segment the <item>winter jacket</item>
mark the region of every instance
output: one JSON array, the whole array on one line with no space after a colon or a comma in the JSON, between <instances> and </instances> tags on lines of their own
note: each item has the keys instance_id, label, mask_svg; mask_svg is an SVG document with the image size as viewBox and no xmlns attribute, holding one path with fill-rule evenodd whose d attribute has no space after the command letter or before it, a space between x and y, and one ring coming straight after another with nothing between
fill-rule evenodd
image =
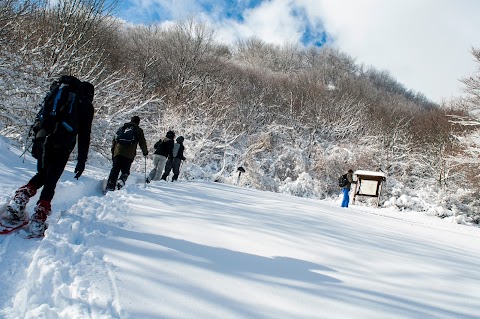
<instances>
[{"instance_id":1,"label":"winter jacket","mask_svg":"<svg viewBox=\"0 0 480 319\"><path fill-rule=\"evenodd\" d=\"M353 173L351 172L347 172L347 174L346 174L348 182L347 183L343 188L348 188L350 190L351 188L351 184L353 183L357 183L353 181Z\"/></svg>"},{"instance_id":2,"label":"winter jacket","mask_svg":"<svg viewBox=\"0 0 480 319\"><path fill-rule=\"evenodd\" d=\"M116 142L116 137L115 135L112 141L112 157L121 156L132 160L135 158L136 154L137 145L140 145L140 147L144 156L148 156L148 150L143 130L137 124L132 122L128 122L123 125L123 127L127 127L136 126L136 137L137 143L130 145L123 145Z\"/></svg>"},{"instance_id":3,"label":"winter jacket","mask_svg":"<svg viewBox=\"0 0 480 319\"><path fill-rule=\"evenodd\" d=\"M173 157L172 150L173 152L174 143L173 139L171 139L166 137L161 139L154 145L155 149L155 150L154 154L161 155L168 158L172 158Z\"/></svg>"},{"instance_id":4,"label":"winter jacket","mask_svg":"<svg viewBox=\"0 0 480 319\"><path fill-rule=\"evenodd\" d=\"M93 100L93 95L81 94L79 101L79 110L80 110L78 126L78 136L77 134L78 143L77 147L78 153L77 161L83 163L87 161L89 149L92 123L94 115Z\"/></svg>"},{"instance_id":5,"label":"winter jacket","mask_svg":"<svg viewBox=\"0 0 480 319\"><path fill-rule=\"evenodd\" d=\"M58 152L69 154L74 150L78 138L78 153L77 162L85 163L87 160L90 142L91 130L94 115L93 100L93 86L89 83L90 90L81 90L79 93L76 122L77 127L76 136L75 138L64 140L60 134L49 138L49 145ZM55 135L55 133L51 134L44 129L40 129L41 123L37 116L37 120L32 129L35 133L35 137L32 154L36 159L43 151L44 143L48 135Z\"/></svg>"}]
</instances>

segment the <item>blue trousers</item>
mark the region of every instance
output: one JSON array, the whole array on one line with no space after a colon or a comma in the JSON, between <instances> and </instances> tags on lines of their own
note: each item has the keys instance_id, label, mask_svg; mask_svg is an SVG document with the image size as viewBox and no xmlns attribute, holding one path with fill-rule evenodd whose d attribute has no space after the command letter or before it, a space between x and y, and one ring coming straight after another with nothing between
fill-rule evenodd
<instances>
[{"instance_id":1,"label":"blue trousers","mask_svg":"<svg viewBox=\"0 0 480 319\"><path fill-rule=\"evenodd\" d=\"M343 198L342 202L341 207L348 207L349 202L350 200L349 195L349 191L351 191L347 188L344 188L342 189L343 193Z\"/></svg>"}]
</instances>

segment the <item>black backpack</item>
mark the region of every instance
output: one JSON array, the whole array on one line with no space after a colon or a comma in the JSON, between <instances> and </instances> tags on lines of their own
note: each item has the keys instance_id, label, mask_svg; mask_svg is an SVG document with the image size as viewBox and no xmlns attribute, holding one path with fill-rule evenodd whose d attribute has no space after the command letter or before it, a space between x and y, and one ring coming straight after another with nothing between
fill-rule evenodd
<instances>
[{"instance_id":1,"label":"black backpack","mask_svg":"<svg viewBox=\"0 0 480 319\"><path fill-rule=\"evenodd\" d=\"M338 181L339 187L345 187L348 183L348 181L347 174L343 174L345 175L340 176Z\"/></svg>"},{"instance_id":2,"label":"black backpack","mask_svg":"<svg viewBox=\"0 0 480 319\"><path fill-rule=\"evenodd\" d=\"M78 107L82 82L74 76L61 76L58 80L53 82L50 87L50 90L46 96L36 117L33 129L37 137L46 137L51 140L54 144L69 148L74 146L78 127L77 119L78 113Z\"/></svg>"},{"instance_id":3,"label":"black backpack","mask_svg":"<svg viewBox=\"0 0 480 319\"><path fill-rule=\"evenodd\" d=\"M122 145L132 145L136 143L137 143L137 134L136 125L130 124L125 124L117 130L116 137L116 142Z\"/></svg>"}]
</instances>

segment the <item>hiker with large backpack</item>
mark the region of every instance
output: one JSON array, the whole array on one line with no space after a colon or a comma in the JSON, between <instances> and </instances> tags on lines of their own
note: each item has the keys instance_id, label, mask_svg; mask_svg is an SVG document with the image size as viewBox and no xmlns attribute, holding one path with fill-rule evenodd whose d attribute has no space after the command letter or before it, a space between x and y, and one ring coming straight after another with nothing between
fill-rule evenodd
<instances>
[{"instance_id":1,"label":"hiker with large backpack","mask_svg":"<svg viewBox=\"0 0 480 319\"><path fill-rule=\"evenodd\" d=\"M347 208L349 204L350 199L349 194L351 187L351 183L357 183L353 181L353 170L349 169L347 173L342 175L339 179L339 185L342 189L343 193L343 198L341 206Z\"/></svg>"},{"instance_id":2,"label":"hiker with large backpack","mask_svg":"<svg viewBox=\"0 0 480 319\"><path fill-rule=\"evenodd\" d=\"M176 138L172 152L172 157L169 157L167 161L165 166L165 170L161 178L161 179L166 180L172 169L174 174L172 178L172 182L177 180L179 175L180 171L181 162L187 159L183 155L185 148L183 144L184 140L184 136L180 136Z\"/></svg>"},{"instance_id":3,"label":"hiker with large backpack","mask_svg":"<svg viewBox=\"0 0 480 319\"><path fill-rule=\"evenodd\" d=\"M146 183L150 183L150 181L157 181L161 178L168 158L173 156L172 152L174 147L174 143L175 133L171 130L166 133L165 138L161 138L154 146L155 150L153 157L153 164L154 166L146 180ZM165 176L164 180L167 178Z\"/></svg>"},{"instance_id":4,"label":"hiker with large backpack","mask_svg":"<svg viewBox=\"0 0 480 319\"><path fill-rule=\"evenodd\" d=\"M51 213L51 201L54 196L56 185L64 170L70 155L78 141L78 155L74 178L78 179L84 171L89 151L91 128L94 115L94 109L92 104L94 95L94 86L88 82L83 82L73 76L64 75L52 83L50 90L44 99L42 107L37 116L32 129L35 135L32 150L32 156L37 159L37 172L27 184L17 189L5 212L0 220L0 224L6 229L16 229L28 224L27 232L33 237L43 237L47 226L46 220ZM34 196L41 187L43 188L33 214L30 219L25 209L30 198Z\"/></svg>"},{"instance_id":5,"label":"hiker with large backpack","mask_svg":"<svg viewBox=\"0 0 480 319\"><path fill-rule=\"evenodd\" d=\"M113 163L109 176L106 188L106 191L113 191L116 189L121 189L125 184L130 173L131 166L136 155L137 146L139 144L145 158L148 154L148 150L143 130L139 127L140 119L138 116L133 116L130 122L123 124L117 131L112 141L112 149L111 147ZM120 178L118 177L121 172Z\"/></svg>"}]
</instances>

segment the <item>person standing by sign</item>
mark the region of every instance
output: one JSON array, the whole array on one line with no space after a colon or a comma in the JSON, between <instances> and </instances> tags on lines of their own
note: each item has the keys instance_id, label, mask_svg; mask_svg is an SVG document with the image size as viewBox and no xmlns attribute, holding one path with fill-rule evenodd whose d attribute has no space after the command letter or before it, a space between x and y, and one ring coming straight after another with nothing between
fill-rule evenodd
<instances>
[{"instance_id":1,"label":"person standing by sign","mask_svg":"<svg viewBox=\"0 0 480 319\"><path fill-rule=\"evenodd\" d=\"M354 183L353 178L353 170L349 169L347 173L341 176L340 185L342 188L343 194L343 198L341 206L347 208L349 204L350 199L349 194L351 188L351 184Z\"/></svg>"}]
</instances>

